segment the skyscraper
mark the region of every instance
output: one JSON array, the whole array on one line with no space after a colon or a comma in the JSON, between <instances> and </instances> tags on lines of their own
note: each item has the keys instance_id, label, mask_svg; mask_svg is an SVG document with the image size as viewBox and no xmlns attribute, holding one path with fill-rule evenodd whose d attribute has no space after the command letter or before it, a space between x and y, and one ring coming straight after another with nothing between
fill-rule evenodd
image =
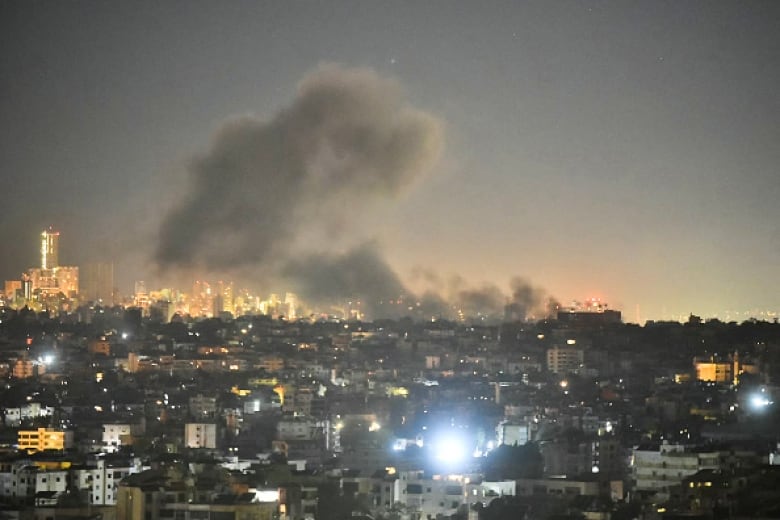
<instances>
[{"instance_id":1,"label":"skyscraper","mask_svg":"<svg viewBox=\"0 0 780 520\"><path fill-rule=\"evenodd\" d=\"M58 267L59 263L58 254L58 248L59 232L53 231L51 227L47 230L44 230L41 235L41 269L52 269Z\"/></svg>"},{"instance_id":2,"label":"skyscraper","mask_svg":"<svg viewBox=\"0 0 780 520\"><path fill-rule=\"evenodd\" d=\"M42 301L52 296L62 295L67 298L72 298L78 295L79 289L79 269L75 266L59 266L59 232L54 231L51 227L41 233L41 266L37 268L30 268L26 273L31 285L31 297Z\"/></svg>"},{"instance_id":3,"label":"skyscraper","mask_svg":"<svg viewBox=\"0 0 780 520\"><path fill-rule=\"evenodd\" d=\"M234 287L233 282L229 281L227 282L220 280L217 284L217 291L218 295L221 299L221 308L217 310L215 302L215 310L214 308L215 315L221 312L227 312L234 313Z\"/></svg>"}]
</instances>

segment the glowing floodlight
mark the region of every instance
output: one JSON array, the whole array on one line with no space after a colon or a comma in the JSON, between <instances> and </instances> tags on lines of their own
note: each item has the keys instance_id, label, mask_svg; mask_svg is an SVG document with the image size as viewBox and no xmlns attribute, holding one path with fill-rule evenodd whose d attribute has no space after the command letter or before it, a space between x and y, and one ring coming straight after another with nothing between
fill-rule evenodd
<instances>
[{"instance_id":1,"label":"glowing floodlight","mask_svg":"<svg viewBox=\"0 0 780 520\"><path fill-rule=\"evenodd\" d=\"M751 407L755 410L762 410L768 406L773 402L764 394L755 394L750 397L750 401Z\"/></svg>"},{"instance_id":2,"label":"glowing floodlight","mask_svg":"<svg viewBox=\"0 0 780 520\"><path fill-rule=\"evenodd\" d=\"M464 460L468 452L464 441L456 436L452 435L445 435L437 440L434 447L434 455L437 460L448 463L455 463Z\"/></svg>"}]
</instances>

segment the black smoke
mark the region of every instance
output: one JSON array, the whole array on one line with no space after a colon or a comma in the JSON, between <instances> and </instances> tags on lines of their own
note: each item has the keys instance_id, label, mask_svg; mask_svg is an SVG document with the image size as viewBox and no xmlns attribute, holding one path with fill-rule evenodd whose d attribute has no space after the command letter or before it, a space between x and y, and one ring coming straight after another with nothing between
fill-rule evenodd
<instances>
[{"instance_id":1,"label":"black smoke","mask_svg":"<svg viewBox=\"0 0 780 520\"><path fill-rule=\"evenodd\" d=\"M314 254L299 258L292 259L283 266L281 275L287 279L290 287L305 297L307 303L323 308L329 305L351 302L352 307L372 317L393 317L404 314L395 302L403 300L411 295L392 268L385 262L376 246L372 243L366 243L341 254Z\"/></svg>"},{"instance_id":2,"label":"black smoke","mask_svg":"<svg viewBox=\"0 0 780 520\"><path fill-rule=\"evenodd\" d=\"M511 278L507 291L492 283L483 283L479 285L473 285L459 275L444 277L430 269L417 269L413 274L413 279L427 286L423 299L429 303L424 307L429 317L439 317L460 319L468 321L487 321L492 322L534 320L555 316L559 306L556 300L539 287L534 286L522 277Z\"/></svg>"},{"instance_id":3,"label":"black smoke","mask_svg":"<svg viewBox=\"0 0 780 520\"><path fill-rule=\"evenodd\" d=\"M154 260L164 272L250 273L266 285L276 283L299 294L300 299L317 308L358 309L371 318L400 316L503 319L507 308L514 319L526 319L538 311L544 293L520 281L513 281L509 295L491 283L473 287L457 276L444 281L433 271L424 272L430 289L413 294L384 259L377 244L360 237L353 223L369 212L375 204L395 200L433 168L443 147L443 122L409 105L399 84L368 69L353 69L327 64L303 78L290 105L269 119L246 116L227 121L217 130L207 151L189 163L188 185L161 224Z\"/></svg>"},{"instance_id":4,"label":"black smoke","mask_svg":"<svg viewBox=\"0 0 780 520\"><path fill-rule=\"evenodd\" d=\"M190 185L186 187L184 197L166 217L161 225L155 259L162 269L189 268L226 272L263 263L285 263L299 238L314 227L326 234L335 227L343 230L344 223L356 218L375 201L395 198L428 171L438 158L443 142L442 123L437 119L408 105L398 83L365 69L351 69L326 64L304 78L291 105L269 120L246 116L227 122L216 133L209 151L189 164Z\"/></svg>"},{"instance_id":5,"label":"black smoke","mask_svg":"<svg viewBox=\"0 0 780 520\"><path fill-rule=\"evenodd\" d=\"M510 282L511 298L506 308L506 318L508 321L532 319L539 319L547 317L554 316L559 306L556 300L539 287L535 287L522 277L515 277Z\"/></svg>"}]
</instances>

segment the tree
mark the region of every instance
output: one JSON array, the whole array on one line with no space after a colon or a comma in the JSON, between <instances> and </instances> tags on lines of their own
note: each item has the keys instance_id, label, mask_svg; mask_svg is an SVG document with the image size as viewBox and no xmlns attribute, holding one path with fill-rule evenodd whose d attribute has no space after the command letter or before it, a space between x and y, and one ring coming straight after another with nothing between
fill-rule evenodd
<instances>
[{"instance_id":1,"label":"tree","mask_svg":"<svg viewBox=\"0 0 780 520\"><path fill-rule=\"evenodd\" d=\"M528 504L523 501L520 497L508 496L493 499L489 505L478 510L479 520L514 520L524 518L529 509Z\"/></svg>"},{"instance_id":2,"label":"tree","mask_svg":"<svg viewBox=\"0 0 780 520\"><path fill-rule=\"evenodd\" d=\"M487 480L511 480L523 478L540 478L543 472L544 462L537 444L529 442L521 446L502 445L490 452L486 458L484 465L484 472Z\"/></svg>"}]
</instances>

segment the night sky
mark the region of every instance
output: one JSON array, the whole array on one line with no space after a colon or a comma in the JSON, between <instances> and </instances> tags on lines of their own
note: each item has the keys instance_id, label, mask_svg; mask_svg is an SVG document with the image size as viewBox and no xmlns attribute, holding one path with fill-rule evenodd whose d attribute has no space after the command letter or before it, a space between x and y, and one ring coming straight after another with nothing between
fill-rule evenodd
<instances>
[{"instance_id":1,"label":"night sky","mask_svg":"<svg viewBox=\"0 0 780 520\"><path fill-rule=\"evenodd\" d=\"M39 231L51 225L61 231L61 264L78 265L97 259L116 259L120 291L130 293L133 280L144 279L150 287L216 271L264 292L286 290L276 275L295 276L296 268L312 273L302 252L334 256L356 247L364 257L381 256L407 287L422 291L435 278L481 287L493 284L508 292L511 278L519 275L562 302L600 296L629 321L698 315L740 320L765 311L780 312L780 2L546 2L233 2L77 2L5 1L0 3L0 279L16 279L25 268L38 265ZM215 177L224 134L240 115L272 156L281 134L287 147L294 130L308 127L312 98L328 107L343 95L366 105L345 123L337 113L337 129L369 128L376 140L366 143L362 134L346 145L346 155L301 154L302 173L281 199L275 196L274 172L282 184L300 163L286 159L260 175L261 185L202 196ZM244 214L247 221L223 243L195 234L184 252L166 241L178 221L210 223L215 233ZM332 178L346 187L337 191L312 181L311 172L341 175L342 161L359 172ZM255 231L269 237L269 228L288 233L290 240L259 239L263 249L239 248ZM232 267L209 253L219 246L246 254ZM394 182L381 186L361 173L377 159L388 162L371 174ZM283 202L291 207L290 221L264 209ZM400 149L408 161L393 161L386 150ZM246 168L269 157L255 154ZM427 139L423 148L409 134Z\"/></svg>"}]
</instances>

